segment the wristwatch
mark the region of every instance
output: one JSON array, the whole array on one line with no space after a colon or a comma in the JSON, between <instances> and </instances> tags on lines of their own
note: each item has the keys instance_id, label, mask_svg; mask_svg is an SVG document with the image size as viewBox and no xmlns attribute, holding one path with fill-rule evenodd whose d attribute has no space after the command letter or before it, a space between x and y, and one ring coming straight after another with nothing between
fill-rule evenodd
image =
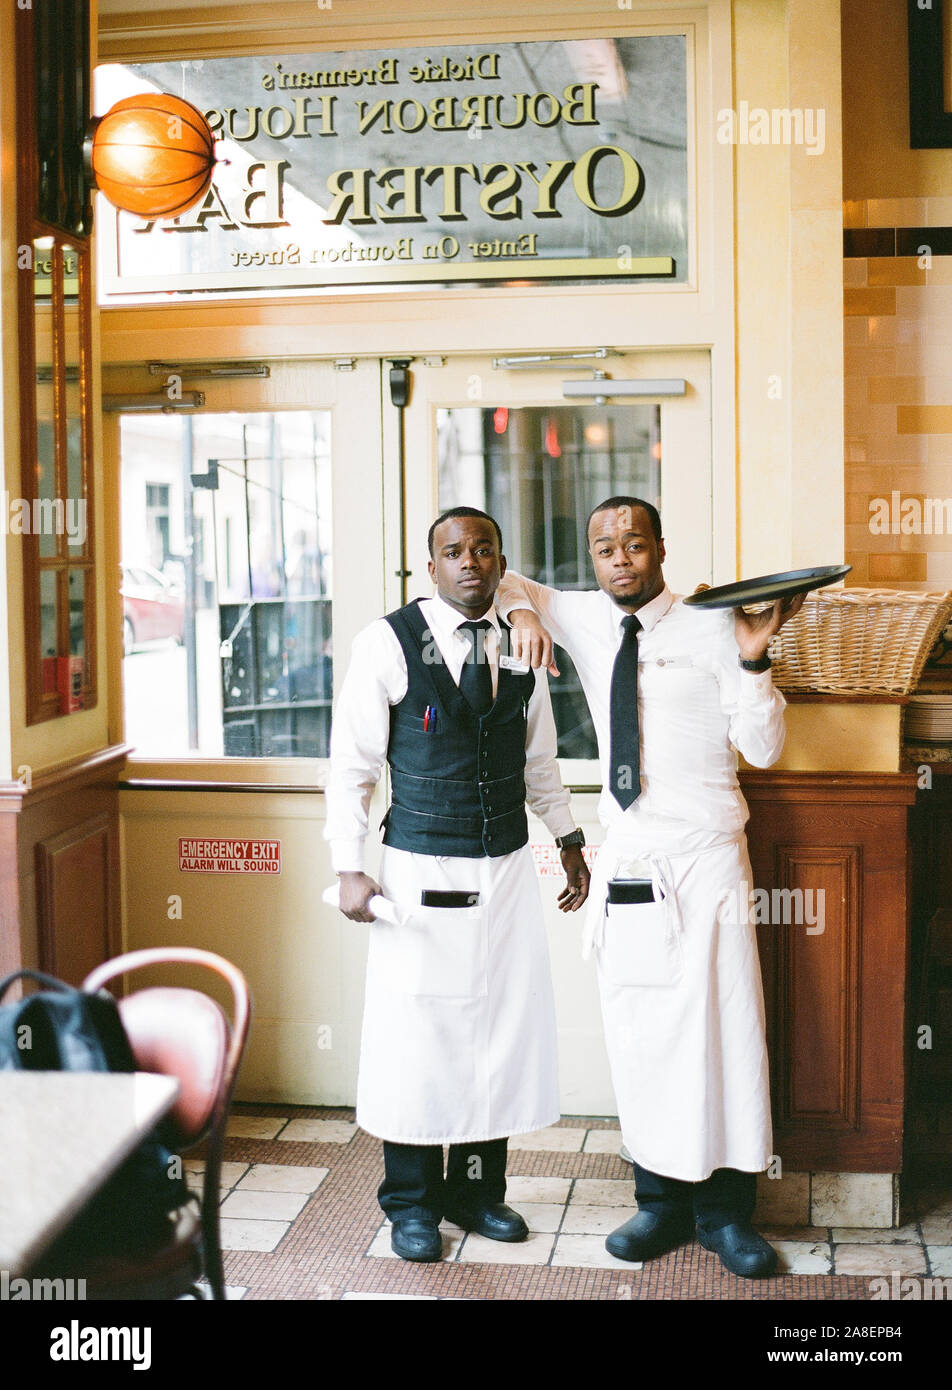
<instances>
[{"instance_id":1,"label":"wristwatch","mask_svg":"<svg viewBox=\"0 0 952 1390\"><path fill-rule=\"evenodd\" d=\"M739 658L739 663L742 669L755 673L761 673L770 669L772 665L770 657L765 653L761 658L754 660L750 660Z\"/></svg>"},{"instance_id":2,"label":"wristwatch","mask_svg":"<svg viewBox=\"0 0 952 1390\"><path fill-rule=\"evenodd\" d=\"M577 846L581 847L585 845L585 837L582 828L577 828L562 837L556 837L555 844L560 850L569 847Z\"/></svg>"}]
</instances>

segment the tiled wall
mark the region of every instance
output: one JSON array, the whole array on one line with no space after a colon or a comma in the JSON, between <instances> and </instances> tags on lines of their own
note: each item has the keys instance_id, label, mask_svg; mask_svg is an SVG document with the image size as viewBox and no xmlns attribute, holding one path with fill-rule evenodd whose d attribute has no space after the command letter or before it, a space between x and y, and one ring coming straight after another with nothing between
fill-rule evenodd
<instances>
[{"instance_id":1,"label":"tiled wall","mask_svg":"<svg viewBox=\"0 0 952 1390\"><path fill-rule=\"evenodd\" d=\"M855 200L844 205L846 562L854 567L847 584L923 590L952 589L952 197ZM877 535L871 528L872 505L879 519L888 511L889 533ZM919 247L931 248L931 267L920 263ZM925 505L925 500L950 502L941 512Z\"/></svg>"}]
</instances>

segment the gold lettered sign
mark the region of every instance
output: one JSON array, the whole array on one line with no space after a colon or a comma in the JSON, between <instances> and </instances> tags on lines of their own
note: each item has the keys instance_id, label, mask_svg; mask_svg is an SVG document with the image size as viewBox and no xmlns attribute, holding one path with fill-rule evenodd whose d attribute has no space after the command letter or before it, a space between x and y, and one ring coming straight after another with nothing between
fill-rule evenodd
<instances>
[{"instance_id":1,"label":"gold lettered sign","mask_svg":"<svg viewBox=\"0 0 952 1390\"><path fill-rule=\"evenodd\" d=\"M101 280L107 297L169 291L247 292L388 283L569 281L576 278L686 280L688 270L686 37L680 34L514 44L143 64L99 69L98 103L103 110L120 97L147 89L180 93L204 111L218 143L216 175L204 201L173 220L147 222L100 204Z\"/></svg>"}]
</instances>

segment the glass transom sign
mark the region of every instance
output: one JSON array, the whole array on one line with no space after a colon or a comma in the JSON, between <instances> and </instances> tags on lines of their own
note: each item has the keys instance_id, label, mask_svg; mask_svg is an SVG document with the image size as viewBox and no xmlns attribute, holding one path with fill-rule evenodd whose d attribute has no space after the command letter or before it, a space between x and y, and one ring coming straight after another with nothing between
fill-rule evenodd
<instances>
[{"instance_id":1,"label":"glass transom sign","mask_svg":"<svg viewBox=\"0 0 952 1390\"><path fill-rule=\"evenodd\" d=\"M440 510L466 504L483 508L499 522L505 554L509 568L537 581L564 590L588 590L597 588L587 542L587 516L593 507L613 495L634 495L660 507L661 479L660 406L648 403L636 406L478 407L445 408L437 411ZM597 759L595 733L575 668L566 651L555 648L560 677L549 680L560 758Z\"/></svg>"},{"instance_id":2,"label":"glass transom sign","mask_svg":"<svg viewBox=\"0 0 952 1390\"><path fill-rule=\"evenodd\" d=\"M143 89L181 94L204 112L218 141L216 176L204 201L174 220L151 222L99 205L104 296L195 291L273 291L379 283L659 279L680 283L688 277L688 190L686 36L666 34L619 38L308 54L104 66L97 73L97 110Z\"/></svg>"}]
</instances>

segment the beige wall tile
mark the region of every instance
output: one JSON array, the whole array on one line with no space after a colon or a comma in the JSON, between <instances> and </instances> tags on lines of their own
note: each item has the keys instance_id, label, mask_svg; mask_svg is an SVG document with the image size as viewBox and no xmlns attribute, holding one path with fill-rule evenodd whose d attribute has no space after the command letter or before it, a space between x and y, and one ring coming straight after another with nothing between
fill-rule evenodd
<instances>
[{"instance_id":1,"label":"beige wall tile","mask_svg":"<svg viewBox=\"0 0 952 1390\"><path fill-rule=\"evenodd\" d=\"M931 549L927 557L927 564L926 579L929 585L945 590L952 588L952 547L948 547L942 551Z\"/></svg>"},{"instance_id":2,"label":"beige wall tile","mask_svg":"<svg viewBox=\"0 0 952 1390\"><path fill-rule=\"evenodd\" d=\"M846 200L843 205L843 218L844 228L852 229L866 227L866 200Z\"/></svg>"},{"instance_id":3,"label":"beige wall tile","mask_svg":"<svg viewBox=\"0 0 952 1390\"><path fill-rule=\"evenodd\" d=\"M848 543L856 539L853 528L860 527L867 529L870 512L869 505L871 494L865 491L853 493L848 491L846 495L845 515L846 521L846 539Z\"/></svg>"},{"instance_id":4,"label":"beige wall tile","mask_svg":"<svg viewBox=\"0 0 952 1390\"><path fill-rule=\"evenodd\" d=\"M924 225L929 226L947 226L952 225L952 197L948 196L927 197Z\"/></svg>"},{"instance_id":5,"label":"beige wall tile","mask_svg":"<svg viewBox=\"0 0 952 1390\"><path fill-rule=\"evenodd\" d=\"M846 493L877 492L883 487L883 479L889 476L884 465L872 466L867 464L849 463L846 469Z\"/></svg>"},{"instance_id":6,"label":"beige wall tile","mask_svg":"<svg viewBox=\"0 0 952 1390\"><path fill-rule=\"evenodd\" d=\"M876 1173L814 1173L812 1178L811 1201L811 1224L822 1226L868 1226L891 1227L893 1219L893 1175Z\"/></svg>"},{"instance_id":7,"label":"beige wall tile","mask_svg":"<svg viewBox=\"0 0 952 1390\"><path fill-rule=\"evenodd\" d=\"M868 403L868 378L866 374L859 375L854 374L844 376L844 412L863 407Z\"/></svg>"},{"instance_id":8,"label":"beige wall tile","mask_svg":"<svg viewBox=\"0 0 952 1390\"><path fill-rule=\"evenodd\" d=\"M867 201L867 226L872 227L901 227L922 225L927 213L926 198L893 198L871 199Z\"/></svg>"},{"instance_id":9,"label":"beige wall tile","mask_svg":"<svg viewBox=\"0 0 952 1390\"><path fill-rule=\"evenodd\" d=\"M869 376L868 381L868 397L870 404L913 404L923 402L927 399L925 393L925 383L921 378L893 376L879 377Z\"/></svg>"},{"instance_id":10,"label":"beige wall tile","mask_svg":"<svg viewBox=\"0 0 952 1390\"><path fill-rule=\"evenodd\" d=\"M895 374L897 361L897 350L893 348L871 347L873 346L855 347L846 346L844 353L844 367L847 375L860 374L874 376L891 376Z\"/></svg>"},{"instance_id":11,"label":"beige wall tile","mask_svg":"<svg viewBox=\"0 0 952 1390\"><path fill-rule=\"evenodd\" d=\"M893 286L926 285L928 272L920 268L916 257L877 257L868 259L867 282L869 286Z\"/></svg>"},{"instance_id":12,"label":"beige wall tile","mask_svg":"<svg viewBox=\"0 0 952 1390\"><path fill-rule=\"evenodd\" d=\"M908 463L925 462L928 457L930 436L917 434L907 435L896 434L894 419L892 431L871 436L867 443L867 455L869 462L877 464Z\"/></svg>"},{"instance_id":13,"label":"beige wall tile","mask_svg":"<svg viewBox=\"0 0 952 1390\"><path fill-rule=\"evenodd\" d=\"M867 335L869 343L876 346L888 346L903 343L917 342L923 333L923 326L918 318L914 317L873 316L867 320Z\"/></svg>"},{"instance_id":14,"label":"beige wall tile","mask_svg":"<svg viewBox=\"0 0 952 1390\"><path fill-rule=\"evenodd\" d=\"M896 421L898 433L921 433L952 434L952 405L898 405Z\"/></svg>"},{"instance_id":15,"label":"beige wall tile","mask_svg":"<svg viewBox=\"0 0 952 1390\"><path fill-rule=\"evenodd\" d=\"M914 582L922 582L926 580L926 558L924 554L911 554L870 554L869 563L869 577L871 582L891 582L895 583ZM863 1224L858 1221L854 1221L850 1224Z\"/></svg>"},{"instance_id":16,"label":"beige wall tile","mask_svg":"<svg viewBox=\"0 0 952 1390\"><path fill-rule=\"evenodd\" d=\"M781 1179L770 1179L764 1173L757 1176L757 1198L755 1212L755 1222L780 1226L804 1226L809 1220L810 1196L810 1174L803 1172L784 1172Z\"/></svg>"},{"instance_id":17,"label":"beige wall tile","mask_svg":"<svg viewBox=\"0 0 952 1390\"><path fill-rule=\"evenodd\" d=\"M850 317L844 319L844 346L849 347L866 346L868 341L868 320L861 317Z\"/></svg>"},{"instance_id":18,"label":"beige wall tile","mask_svg":"<svg viewBox=\"0 0 952 1390\"><path fill-rule=\"evenodd\" d=\"M905 495L913 493L925 496L946 495L952 486L952 476L947 468L926 463L895 463L881 467L876 485L880 495L895 488Z\"/></svg>"},{"instance_id":19,"label":"beige wall tile","mask_svg":"<svg viewBox=\"0 0 952 1390\"><path fill-rule=\"evenodd\" d=\"M867 285L867 259L863 257L845 257L843 264L843 280L844 286L855 287L862 287Z\"/></svg>"},{"instance_id":20,"label":"beige wall tile","mask_svg":"<svg viewBox=\"0 0 952 1390\"><path fill-rule=\"evenodd\" d=\"M897 345L894 350L895 370L898 374L940 379L949 377L952 360L948 345L935 342L926 334L921 339L913 343Z\"/></svg>"},{"instance_id":21,"label":"beige wall tile","mask_svg":"<svg viewBox=\"0 0 952 1390\"><path fill-rule=\"evenodd\" d=\"M844 291L844 311L846 315L858 315L867 316L896 314L897 291L891 288L855 289L847 287Z\"/></svg>"},{"instance_id":22,"label":"beige wall tile","mask_svg":"<svg viewBox=\"0 0 952 1390\"><path fill-rule=\"evenodd\" d=\"M889 438L896 435L896 407L892 406L868 405L864 407L852 406L845 413L845 432L851 436L864 436L869 443L874 437Z\"/></svg>"},{"instance_id":23,"label":"beige wall tile","mask_svg":"<svg viewBox=\"0 0 952 1390\"><path fill-rule=\"evenodd\" d=\"M844 582L848 585L863 585L868 583L868 554L864 552L854 551L847 548L845 552L844 562L852 566L852 570Z\"/></svg>"},{"instance_id":24,"label":"beige wall tile","mask_svg":"<svg viewBox=\"0 0 952 1390\"><path fill-rule=\"evenodd\" d=\"M916 319L943 318L952 311L952 286L931 283L927 285L902 285L895 289L895 305L894 312L902 316ZM866 290L867 294L881 291Z\"/></svg>"}]
</instances>

